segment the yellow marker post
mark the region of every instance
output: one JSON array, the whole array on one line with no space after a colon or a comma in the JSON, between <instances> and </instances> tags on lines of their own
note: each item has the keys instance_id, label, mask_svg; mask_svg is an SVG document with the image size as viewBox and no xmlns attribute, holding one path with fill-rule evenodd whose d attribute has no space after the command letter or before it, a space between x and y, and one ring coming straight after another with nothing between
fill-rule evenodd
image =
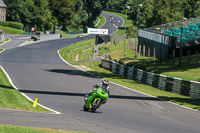
<instances>
[{"instance_id":1,"label":"yellow marker post","mask_svg":"<svg viewBox=\"0 0 200 133\"><path fill-rule=\"evenodd\" d=\"M38 106L37 105L37 98L36 98L34 103L33 106L34 107Z\"/></svg>"}]
</instances>

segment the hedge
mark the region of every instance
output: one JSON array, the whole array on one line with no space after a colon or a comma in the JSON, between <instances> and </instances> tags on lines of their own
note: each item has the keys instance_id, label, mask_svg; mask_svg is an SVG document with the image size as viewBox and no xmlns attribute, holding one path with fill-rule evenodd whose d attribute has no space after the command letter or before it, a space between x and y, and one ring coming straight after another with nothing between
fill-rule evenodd
<instances>
[{"instance_id":1,"label":"hedge","mask_svg":"<svg viewBox=\"0 0 200 133\"><path fill-rule=\"evenodd\" d=\"M18 29L22 29L24 26L22 23L9 21L3 21L5 22L0 22L0 24L1 26L10 27Z\"/></svg>"}]
</instances>

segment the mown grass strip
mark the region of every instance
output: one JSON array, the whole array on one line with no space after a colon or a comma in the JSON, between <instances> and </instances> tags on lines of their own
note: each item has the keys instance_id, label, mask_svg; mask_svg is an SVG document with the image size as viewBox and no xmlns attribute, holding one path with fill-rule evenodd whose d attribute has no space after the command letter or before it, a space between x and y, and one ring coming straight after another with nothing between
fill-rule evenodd
<instances>
[{"instance_id":1,"label":"mown grass strip","mask_svg":"<svg viewBox=\"0 0 200 133\"><path fill-rule=\"evenodd\" d=\"M65 49L60 50L61 55L63 55L64 59L69 61L70 62L74 62L79 61L88 60L92 58L93 49L95 40L93 39L89 39L91 40L86 40L81 42L81 46L80 43L77 43L69 47L63 48ZM78 56L78 60L77 58Z\"/></svg>"},{"instance_id":2,"label":"mown grass strip","mask_svg":"<svg viewBox=\"0 0 200 133\"><path fill-rule=\"evenodd\" d=\"M6 76L2 70L0 68L0 108L10 109L14 109L27 111L42 112L49 112L50 114L50 111L43 108L39 106L35 107L32 107L33 103L25 98L19 91L15 90L9 82ZM39 99L38 100L39 102Z\"/></svg>"},{"instance_id":3,"label":"mown grass strip","mask_svg":"<svg viewBox=\"0 0 200 133\"><path fill-rule=\"evenodd\" d=\"M18 126L4 125L0 125L0 132L3 133L84 133L86 132L71 131L57 130L53 129L41 128L34 128L26 127Z\"/></svg>"}]
</instances>

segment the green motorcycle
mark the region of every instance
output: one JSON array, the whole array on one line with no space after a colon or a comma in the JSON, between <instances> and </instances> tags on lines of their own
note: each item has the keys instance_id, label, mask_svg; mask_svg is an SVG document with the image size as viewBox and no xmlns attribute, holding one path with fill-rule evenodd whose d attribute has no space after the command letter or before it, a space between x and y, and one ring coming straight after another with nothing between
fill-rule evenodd
<instances>
[{"instance_id":1,"label":"green motorcycle","mask_svg":"<svg viewBox=\"0 0 200 133\"><path fill-rule=\"evenodd\" d=\"M96 90L91 90L91 92L89 96L88 97L88 93L85 94L85 103L83 107L84 112L85 111L88 111L95 112L97 108L98 109L103 103L105 103L108 97L108 93L105 91L100 87Z\"/></svg>"}]
</instances>

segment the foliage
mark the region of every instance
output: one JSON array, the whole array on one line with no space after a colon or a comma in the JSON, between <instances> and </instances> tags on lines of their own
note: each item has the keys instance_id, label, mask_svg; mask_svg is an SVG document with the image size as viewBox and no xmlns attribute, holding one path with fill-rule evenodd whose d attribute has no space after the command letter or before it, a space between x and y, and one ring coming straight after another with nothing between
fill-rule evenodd
<instances>
[{"instance_id":1,"label":"foliage","mask_svg":"<svg viewBox=\"0 0 200 133\"><path fill-rule=\"evenodd\" d=\"M26 29L29 30L33 27L37 30L41 31L44 30L53 30L54 25L55 26L60 26L64 29L62 30L73 29L80 29L85 28L92 25L92 22L100 15L102 7L105 5L108 0L55 0L4 0L4 1L7 6L7 20L10 21L14 21L18 22L23 23Z\"/></svg>"},{"instance_id":2,"label":"foliage","mask_svg":"<svg viewBox=\"0 0 200 133\"><path fill-rule=\"evenodd\" d=\"M136 0L138 1L130 0L118 0L120 1L109 0L107 4L107 7L112 9L119 10L123 13L128 12L128 16L132 21L133 25L137 25L137 23L140 28L151 27L157 25L163 24L176 21L184 18L191 18L198 17L200 14L200 8L199 10L200 5L200 1L198 0L181 0L183 1L177 0ZM126 6L130 6L130 10L126 9ZM139 4L143 4L140 7ZM122 3L124 4L120 4L120 2Z\"/></svg>"}]
</instances>

